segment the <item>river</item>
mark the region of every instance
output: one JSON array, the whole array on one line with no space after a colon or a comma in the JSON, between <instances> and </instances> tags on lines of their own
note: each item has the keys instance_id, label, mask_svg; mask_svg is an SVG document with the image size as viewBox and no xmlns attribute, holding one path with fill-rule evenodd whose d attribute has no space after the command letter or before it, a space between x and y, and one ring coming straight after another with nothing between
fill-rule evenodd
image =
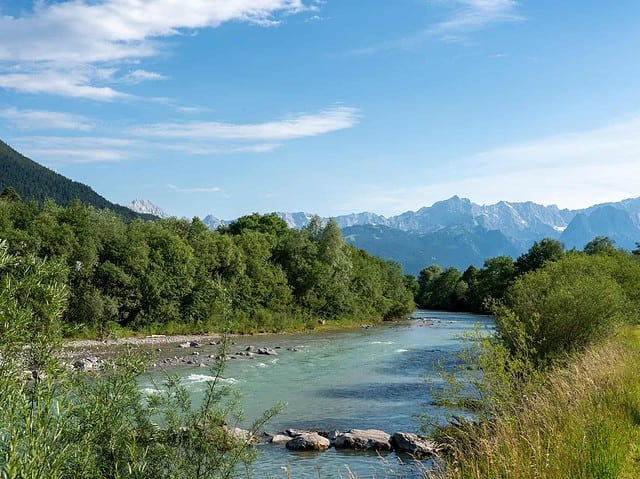
<instances>
[{"instance_id":1,"label":"river","mask_svg":"<svg viewBox=\"0 0 640 479\"><path fill-rule=\"evenodd\" d=\"M390 432L418 432L420 424L415 415L424 414L434 420L443 419L445 412L431 404L430 387L426 379L437 380L438 364L446 366L453 360L453 353L464 344L460 336L478 324L490 327L491 319L485 316L417 310L410 321L354 330L315 333L234 338L233 351L242 351L248 346L275 348L279 355L228 361L223 377L242 394L242 403L248 423L278 401L286 403L284 412L273 419L266 428L271 432L281 431L287 428L337 430L376 428ZM381 459L376 455L331 450L321 453L292 453L281 446L259 445L260 455L253 467L253 477L285 478L287 469L292 478L318 478L347 477L350 469L359 479L389 477L396 471L404 477L412 477L411 467L398 465L399 459L392 453ZM207 368L185 367L172 371L179 374L196 401L205 389L209 378ZM199 354L208 354L207 348L203 347Z\"/></svg>"}]
</instances>

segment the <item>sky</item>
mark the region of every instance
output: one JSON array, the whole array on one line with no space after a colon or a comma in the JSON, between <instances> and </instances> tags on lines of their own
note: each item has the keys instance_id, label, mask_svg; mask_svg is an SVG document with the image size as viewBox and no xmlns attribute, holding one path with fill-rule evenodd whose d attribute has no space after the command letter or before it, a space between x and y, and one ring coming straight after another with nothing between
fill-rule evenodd
<instances>
[{"instance_id":1,"label":"sky","mask_svg":"<svg viewBox=\"0 0 640 479\"><path fill-rule=\"evenodd\" d=\"M571 209L640 196L640 4L639 0L235 0L0 0L0 138L28 157L72 179L89 185L112 202L125 204L137 198L147 199L178 218L212 215L226 220L254 212L304 211L329 217L367 210L388 216L419 208L458 194L482 205L501 201L529 201Z\"/></svg>"}]
</instances>

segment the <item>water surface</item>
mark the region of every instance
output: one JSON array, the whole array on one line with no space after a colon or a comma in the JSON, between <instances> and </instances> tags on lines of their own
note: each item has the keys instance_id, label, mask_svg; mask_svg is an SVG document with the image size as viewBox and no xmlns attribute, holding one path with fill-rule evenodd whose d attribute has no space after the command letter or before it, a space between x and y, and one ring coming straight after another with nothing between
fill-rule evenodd
<instances>
[{"instance_id":1,"label":"water surface","mask_svg":"<svg viewBox=\"0 0 640 479\"><path fill-rule=\"evenodd\" d=\"M453 353L463 345L461 335L477 324L491 326L490 318L476 315L418 310L409 322L386 324L375 328L317 333L234 338L232 351L242 351L248 346L267 346L276 350L279 355L228 361L224 376L241 393L248 424L263 411L278 402L286 403L284 412L273 419L267 427L271 433L289 428L339 430L376 428L392 433L397 431L418 432L420 424L416 416L424 413L435 421L444 417L445 411L431 405L430 386L425 379L436 379L438 367L450 365L454 358ZM260 456L254 467L254 477L286 477L286 467L292 478L348 477L347 465L360 479L390 476L397 467L398 459L393 453L385 457L386 465L375 455L330 450L323 453L293 453L280 446L260 445ZM208 370L197 367L185 367L177 370L196 400L207 387ZM411 471L403 467L401 477L411 477ZM212 353L206 347L199 350L200 354Z\"/></svg>"}]
</instances>

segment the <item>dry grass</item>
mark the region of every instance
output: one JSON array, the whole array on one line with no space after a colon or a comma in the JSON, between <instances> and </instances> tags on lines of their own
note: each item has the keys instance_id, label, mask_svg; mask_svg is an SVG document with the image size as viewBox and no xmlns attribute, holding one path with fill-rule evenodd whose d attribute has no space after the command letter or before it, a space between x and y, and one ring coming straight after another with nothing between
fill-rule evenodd
<instances>
[{"instance_id":1,"label":"dry grass","mask_svg":"<svg viewBox=\"0 0 640 479\"><path fill-rule=\"evenodd\" d=\"M640 478L640 370L640 331L627 329L611 340L592 347L567 367L552 372L542 384L532 385L524 396L513 404L491 424L463 427L456 435L456 440L444 470L425 473L425 477L443 479L498 478L547 479Z\"/></svg>"}]
</instances>

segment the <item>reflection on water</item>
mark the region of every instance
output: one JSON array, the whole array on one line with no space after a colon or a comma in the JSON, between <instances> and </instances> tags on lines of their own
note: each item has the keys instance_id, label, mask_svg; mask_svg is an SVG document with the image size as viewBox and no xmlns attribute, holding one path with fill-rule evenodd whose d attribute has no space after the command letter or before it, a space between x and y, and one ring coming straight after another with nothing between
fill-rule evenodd
<instances>
[{"instance_id":1,"label":"reflection on water","mask_svg":"<svg viewBox=\"0 0 640 479\"><path fill-rule=\"evenodd\" d=\"M424 378L435 377L438 363L450 368L457 359L452 354L462 346L460 335L470 330L474 324L491 325L490 318L476 315L423 311L414 313L416 320L367 329L319 333L235 338L234 351L242 351L248 346L278 348L278 357L265 356L228 362L223 376L241 393L248 424L263 411L277 402L286 402L285 411L271 422L269 429L273 432L288 428L338 430L376 428L392 433L397 431L416 432L420 426L414 416L425 413L436 419L443 415L443 411L431 405L430 388ZM348 477L348 467L360 478L393 476L392 471L398 469L399 458L393 453L385 455L383 461L375 454L366 455L330 449L323 453L291 453L282 446L260 446L260 457L254 467L254 477L287 477L287 467L292 478ZM197 401L210 377L202 368L191 367L177 370ZM411 467L401 466L402 477L412 477ZM201 354L213 353L202 347Z\"/></svg>"}]
</instances>

